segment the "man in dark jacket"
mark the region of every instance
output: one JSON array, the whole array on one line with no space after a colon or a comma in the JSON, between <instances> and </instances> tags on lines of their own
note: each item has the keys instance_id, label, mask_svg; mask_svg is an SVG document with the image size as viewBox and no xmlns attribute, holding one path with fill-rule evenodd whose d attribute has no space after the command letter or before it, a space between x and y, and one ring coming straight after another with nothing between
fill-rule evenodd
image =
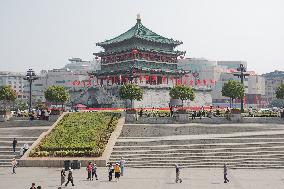
<instances>
[{"instance_id":1,"label":"man in dark jacket","mask_svg":"<svg viewBox=\"0 0 284 189\"><path fill-rule=\"evenodd\" d=\"M68 180L66 184L64 185L67 186L70 181L73 187L74 186L75 186L73 182L73 179L72 170L69 170L68 176Z\"/></svg>"},{"instance_id":2,"label":"man in dark jacket","mask_svg":"<svg viewBox=\"0 0 284 189\"><path fill-rule=\"evenodd\" d=\"M12 144L13 148L13 152L15 153L16 149L17 141L15 137Z\"/></svg>"},{"instance_id":3,"label":"man in dark jacket","mask_svg":"<svg viewBox=\"0 0 284 189\"><path fill-rule=\"evenodd\" d=\"M224 183L230 182L229 181L229 179L227 177L227 167L225 163L224 165Z\"/></svg>"}]
</instances>

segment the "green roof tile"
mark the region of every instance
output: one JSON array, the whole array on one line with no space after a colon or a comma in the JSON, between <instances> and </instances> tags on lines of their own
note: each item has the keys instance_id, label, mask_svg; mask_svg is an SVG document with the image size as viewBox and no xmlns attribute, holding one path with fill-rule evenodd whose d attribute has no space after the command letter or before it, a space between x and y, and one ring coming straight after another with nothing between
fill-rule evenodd
<instances>
[{"instance_id":1,"label":"green roof tile","mask_svg":"<svg viewBox=\"0 0 284 189\"><path fill-rule=\"evenodd\" d=\"M137 19L137 21L136 25L124 33L116 37L106 41L95 44L101 47L113 44L122 42L123 41L135 38L144 40L152 42L162 43L165 44L178 45L182 44L182 42L167 38L159 35L142 25L141 20L139 19Z\"/></svg>"}]
</instances>

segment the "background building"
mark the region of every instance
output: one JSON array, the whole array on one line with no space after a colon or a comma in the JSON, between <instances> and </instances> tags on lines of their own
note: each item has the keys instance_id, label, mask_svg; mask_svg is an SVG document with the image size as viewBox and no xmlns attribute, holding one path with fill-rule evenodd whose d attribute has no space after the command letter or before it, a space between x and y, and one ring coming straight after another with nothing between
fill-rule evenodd
<instances>
[{"instance_id":1,"label":"background building","mask_svg":"<svg viewBox=\"0 0 284 189\"><path fill-rule=\"evenodd\" d=\"M278 87L282 84L284 84L284 71L280 71L276 70L274 72L270 72L262 75L265 79L265 90L264 101L265 101L267 105L273 100L276 99L276 96L275 92L277 88Z\"/></svg>"},{"instance_id":2,"label":"background building","mask_svg":"<svg viewBox=\"0 0 284 189\"><path fill-rule=\"evenodd\" d=\"M82 60L81 58L73 58L69 59L70 63L66 64L65 67L63 67L75 73L79 73L86 74L88 72L92 71L99 70L101 69L101 65L99 60L97 59L95 59L91 61Z\"/></svg>"},{"instance_id":3,"label":"background building","mask_svg":"<svg viewBox=\"0 0 284 189\"><path fill-rule=\"evenodd\" d=\"M16 92L19 99L27 99L27 97L24 93L24 86L26 82L24 79L25 75L24 73L13 72L3 71L1 72L0 73L0 86L2 86L7 85L12 87Z\"/></svg>"},{"instance_id":4,"label":"background building","mask_svg":"<svg viewBox=\"0 0 284 189\"><path fill-rule=\"evenodd\" d=\"M178 60L178 67L182 69L190 72L186 78L185 78L187 85L197 88L211 89L212 105L217 106L217 105L225 107L229 106L229 98L222 96L222 89L225 83L231 80L236 80L240 81L241 80L232 74L236 72L238 67L242 64L247 68L247 62L243 61L213 61L202 58L186 58ZM257 75L252 71L250 71L250 76L244 79L245 93L245 107L253 106L254 107L261 107L265 105L262 98L265 93L265 81L263 77ZM240 106L240 102L237 99L235 106L238 107Z\"/></svg>"}]
</instances>

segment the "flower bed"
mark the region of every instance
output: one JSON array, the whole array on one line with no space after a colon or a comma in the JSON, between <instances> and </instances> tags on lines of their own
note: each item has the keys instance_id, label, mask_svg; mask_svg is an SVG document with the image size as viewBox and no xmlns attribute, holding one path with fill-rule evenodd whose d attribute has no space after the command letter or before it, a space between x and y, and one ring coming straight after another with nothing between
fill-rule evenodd
<instances>
[{"instance_id":1,"label":"flower bed","mask_svg":"<svg viewBox=\"0 0 284 189\"><path fill-rule=\"evenodd\" d=\"M31 151L30 156L33 157L96 157L101 156L103 152L111 134L115 128L120 115L119 113L105 112L79 112L77 113L67 114L58 124L51 132L48 136L46 136L36 148Z\"/></svg>"}]
</instances>

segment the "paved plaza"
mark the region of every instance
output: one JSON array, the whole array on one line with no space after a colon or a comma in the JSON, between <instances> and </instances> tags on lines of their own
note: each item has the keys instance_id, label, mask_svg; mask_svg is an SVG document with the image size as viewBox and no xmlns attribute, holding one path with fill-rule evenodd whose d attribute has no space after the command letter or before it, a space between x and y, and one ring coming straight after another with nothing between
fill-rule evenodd
<instances>
[{"instance_id":1,"label":"paved plaza","mask_svg":"<svg viewBox=\"0 0 284 189\"><path fill-rule=\"evenodd\" d=\"M99 181L90 181L86 180L86 172L84 167L79 170L74 170L74 179L75 187L70 186L63 188L77 188L84 189L95 188L114 189L112 188L121 189L131 188L135 189L174 188L203 189L224 189L222 188L231 189L279 189L284 187L284 170L280 169L247 169L229 170L229 175L230 183L224 184L223 181L223 169L206 169L196 168L190 169L186 168L181 170L182 183L175 183L175 170L167 168L126 168L126 174L117 182L115 181L109 182L107 176L107 168L98 168ZM6 188L13 189L28 189L33 181L37 185L41 185L43 189L52 188L57 189L60 182L60 169L56 168L17 168L17 175L11 175L11 168L0 168L0 188L2 189Z\"/></svg>"}]
</instances>

